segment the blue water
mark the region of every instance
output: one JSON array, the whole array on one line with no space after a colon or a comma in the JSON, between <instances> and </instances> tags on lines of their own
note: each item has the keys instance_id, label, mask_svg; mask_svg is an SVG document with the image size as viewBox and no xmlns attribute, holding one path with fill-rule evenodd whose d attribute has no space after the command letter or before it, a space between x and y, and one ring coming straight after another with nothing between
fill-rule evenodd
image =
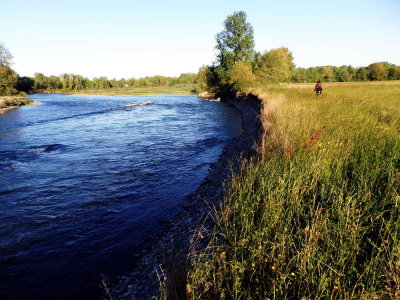
<instances>
[{"instance_id":1,"label":"blue water","mask_svg":"<svg viewBox=\"0 0 400 300\"><path fill-rule=\"evenodd\" d=\"M48 95L32 95L31 98L43 104L23 107L0 114L0 299L91 299L96 297L101 274L117 275L127 271L160 228L160 221L169 220L179 211L186 195L195 191L207 173L210 163L215 162L227 141L241 132L241 119L239 113L227 104L203 101L194 96L72 96L52 94ZM152 105L134 107L130 110L111 110L130 103L138 103L151 100Z\"/></svg>"}]
</instances>

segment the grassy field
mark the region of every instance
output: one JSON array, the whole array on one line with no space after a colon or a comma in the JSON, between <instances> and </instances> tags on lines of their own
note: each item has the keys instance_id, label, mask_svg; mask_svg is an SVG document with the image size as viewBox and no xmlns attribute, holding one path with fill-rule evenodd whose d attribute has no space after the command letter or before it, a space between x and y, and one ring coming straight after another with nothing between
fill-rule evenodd
<instances>
[{"instance_id":1,"label":"grassy field","mask_svg":"<svg viewBox=\"0 0 400 300\"><path fill-rule=\"evenodd\" d=\"M95 89L79 90L72 92L68 90L67 94L75 94L96 95L133 95L137 96L144 95L170 94L178 95L186 95L195 94L194 91L195 85L176 85L174 86L149 87L122 88L100 89Z\"/></svg>"},{"instance_id":2,"label":"grassy field","mask_svg":"<svg viewBox=\"0 0 400 300\"><path fill-rule=\"evenodd\" d=\"M265 103L262 119L265 130L265 135L259 149L260 157L254 160L226 186L226 195L220 211L216 214L217 226L208 248L202 252L191 254L192 267L188 275L187 294L189 299L391 299L400 297L400 81L389 83L325 84L322 96L316 97L312 91L314 85L283 85L278 88L262 88L254 91Z\"/></svg>"},{"instance_id":3,"label":"grassy field","mask_svg":"<svg viewBox=\"0 0 400 300\"><path fill-rule=\"evenodd\" d=\"M33 101L26 97L22 96L3 96L1 97L0 98L0 110L7 108L16 107L23 105L26 105L32 103Z\"/></svg>"}]
</instances>

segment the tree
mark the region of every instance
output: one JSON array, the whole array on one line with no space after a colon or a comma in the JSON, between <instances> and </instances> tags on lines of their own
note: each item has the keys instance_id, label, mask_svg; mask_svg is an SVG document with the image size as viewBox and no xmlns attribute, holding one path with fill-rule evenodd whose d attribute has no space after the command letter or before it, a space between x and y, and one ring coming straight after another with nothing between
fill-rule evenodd
<instances>
[{"instance_id":1,"label":"tree","mask_svg":"<svg viewBox=\"0 0 400 300\"><path fill-rule=\"evenodd\" d=\"M6 96L11 95L19 93L18 92L15 88L18 78L17 74L8 66L0 66L0 96Z\"/></svg>"},{"instance_id":2,"label":"tree","mask_svg":"<svg viewBox=\"0 0 400 300\"><path fill-rule=\"evenodd\" d=\"M357 81L364 81L368 80L368 72L367 68L363 67L359 67L357 71L355 77Z\"/></svg>"},{"instance_id":3,"label":"tree","mask_svg":"<svg viewBox=\"0 0 400 300\"><path fill-rule=\"evenodd\" d=\"M28 93L34 91L34 87L35 83L34 79L33 79L29 77L18 77L18 80L16 85L16 89L23 92Z\"/></svg>"},{"instance_id":4,"label":"tree","mask_svg":"<svg viewBox=\"0 0 400 300\"><path fill-rule=\"evenodd\" d=\"M224 23L224 30L216 35L217 44L216 48L220 51L217 57L219 64L226 71L236 63L240 61L252 61L254 54L254 43L253 28L250 23L246 22L246 13L242 11L236 12L227 17Z\"/></svg>"},{"instance_id":5,"label":"tree","mask_svg":"<svg viewBox=\"0 0 400 300\"><path fill-rule=\"evenodd\" d=\"M382 62L378 62L380 63L374 63L369 65L368 68L368 76L369 80L386 80L388 76L388 72L386 64Z\"/></svg>"},{"instance_id":6,"label":"tree","mask_svg":"<svg viewBox=\"0 0 400 300\"><path fill-rule=\"evenodd\" d=\"M286 81L290 79L294 68L293 59L292 53L286 48L281 48L273 49L265 53L261 56L259 64L256 68L256 74L259 76L268 80L277 81Z\"/></svg>"},{"instance_id":7,"label":"tree","mask_svg":"<svg viewBox=\"0 0 400 300\"><path fill-rule=\"evenodd\" d=\"M237 62L232 66L228 72L229 82L230 85L236 90L240 90L242 91L250 88L254 85L255 77L252 71L252 66L250 62L240 61L238 62Z\"/></svg>"},{"instance_id":8,"label":"tree","mask_svg":"<svg viewBox=\"0 0 400 300\"><path fill-rule=\"evenodd\" d=\"M10 66L12 63L12 59L13 57L8 49L1 43L0 44L0 67L5 66Z\"/></svg>"},{"instance_id":9,"label":"tree","mask_svg":"<svg viewBox=\"0 0 400 300\"><path fill-rule=\"evenodd\" d=\"M336 80L340 82L346 82L351 80L352 78L352 76L348 70L348 67L346 66L342 66L338 68L336 68L335 73Z\"/></svg>"},{"instance_id":10,"label":"tree","mask_svg":"<svg viewBox=\"0 0 400 300\"><path fill-rule=\"evenodd\" d=\"M388 70L388 79L391 80L396 80L400 79L400 66L396 66L395 65L391 66Z\"/></svg>"}]
</instances>

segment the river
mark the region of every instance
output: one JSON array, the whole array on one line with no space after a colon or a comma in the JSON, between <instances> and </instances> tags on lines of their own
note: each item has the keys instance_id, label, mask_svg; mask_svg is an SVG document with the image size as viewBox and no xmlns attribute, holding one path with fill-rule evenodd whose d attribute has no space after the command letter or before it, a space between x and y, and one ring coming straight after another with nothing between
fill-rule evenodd
<instances>
[{"instance_id":1,"label":"river","mask_svg":"<svg viewBox=\"0 0 400 300\"><path fill-rule=\"evenodd\" d=\"M241 114L228 104L204 101L195 96L160 95L156 96L87 96L52 94L30 95L33 100L43 104L23 107L0 114L0 299L96 299L99 291L100 273L112 276L120 275L132 268L144 249L150 244L160 229L162 221L171 220L180 210L186 196L196 190L206 175L211 163L216 161L226 143L241 132ZM130 110L116 109L131 103L140 103L151 100L152 105L136 106Z\"/></svg>"}]
</instances>

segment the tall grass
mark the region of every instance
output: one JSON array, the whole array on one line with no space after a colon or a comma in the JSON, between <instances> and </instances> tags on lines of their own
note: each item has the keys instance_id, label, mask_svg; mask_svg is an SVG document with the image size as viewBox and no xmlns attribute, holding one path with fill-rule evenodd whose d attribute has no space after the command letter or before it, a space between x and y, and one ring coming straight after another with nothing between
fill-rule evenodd
<instances>
[{"instance_id":1,"label":"tall grass","mask_svg":"<svg viewBox=\"0 0 400 300\"><path fill-rule=\"evenodd\" d=\"M207 249L191 256L192 267L188 275L187 295L193 299L387 299L400 297L400 85L387 85L333 86L324 90L324 95L317 97L309 89L279 88L260 89L255 92L265 103L262 119L266 133L260 146L260 158L253 161L228 184L221 209L216 215L217 226Z\"/></svg>"}]
</instances>

